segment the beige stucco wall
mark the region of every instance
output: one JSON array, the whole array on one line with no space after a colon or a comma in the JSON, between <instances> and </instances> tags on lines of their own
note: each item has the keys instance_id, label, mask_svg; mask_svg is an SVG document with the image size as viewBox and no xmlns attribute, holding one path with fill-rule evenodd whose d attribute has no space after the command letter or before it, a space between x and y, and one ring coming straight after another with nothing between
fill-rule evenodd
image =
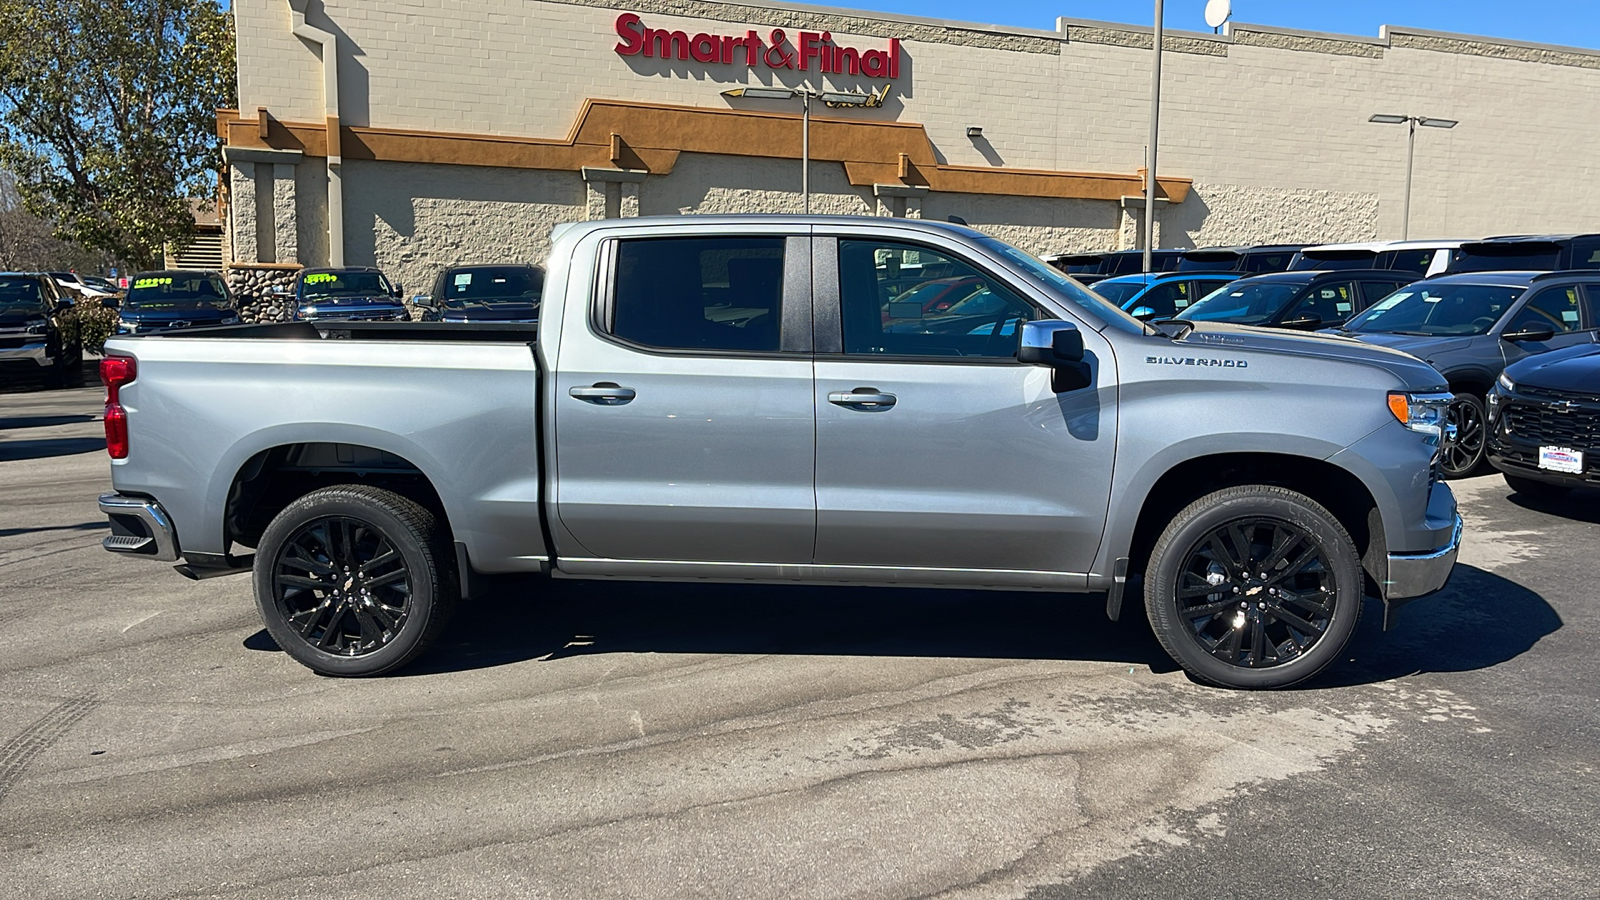
<instances>
[{"instance_id":1,"label":"beige stucco wall","mask_svg":"<svg viewBox=\"0 0 1600 900\"><path fill-rule=\"evenodd\" d=\"M1586 114L1600 97L1600 54L1391 28L1379 37L1313 35L1236 24L1228 35L1170 34L1165 62L1160 171L1196 181L1190 198L1162 213L1163 245L1398 238L1407 130L1366 122L1375 111L1460 119L1454 130L1418 129L1410 236L1466 237L1513 232L1600 230L1600 116ZM637 11L650 27L729 33L831 29L838 43L873 49L892 35L904 38L904 72L885 108L832 113L924 124L943 163L1130 174L1144 163L1150 56L1148 30L1065 20L1054 30L1007 29L814 8L661 0L607 6L602 0L310 0L308 21L339 36L342 121L348 125L551 138L564 137L586 97L760 109L760 101L728 101L718 93L731 85L770 81L796 86L806 73L619 56L613 24L620 10ZM350 262L458 253L480 237L544 230L584 211L584 186L578 174L347 162L347 249ZM237 0L241 108L247 117L260 105L282 120L318 122L324 114L319 50L292 35L288 0ZM926 217L959 216L1043 252L1118 244L1122 211L1115 202L934 194L925 199ZM640 212L798 209L796 166L784 160L696 159L686 154L672 176L652 176L638 191ZM849 186L837 166L817 168L815 210L872 212L871 189ZM326 213L305 208L317 160L307 159L297 180L301 256L326 256ZM384 215L407 203L419 222L469 230L437 236ZM865 89L871 80L829 78L832 88Z\"/></svg>"}]
</instances>

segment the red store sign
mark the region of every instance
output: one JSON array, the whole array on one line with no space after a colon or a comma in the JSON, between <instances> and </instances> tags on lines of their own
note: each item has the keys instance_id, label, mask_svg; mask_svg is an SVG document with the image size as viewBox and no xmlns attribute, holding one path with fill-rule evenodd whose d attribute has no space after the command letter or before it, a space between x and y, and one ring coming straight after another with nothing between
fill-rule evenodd
<instances>
[{"instance_id":1,"label":"red store sign","mask_svg":"<svg viewBox=\"0 0 1600 900\"><path fill-rule=\"evenodd\" d=\"M901 41L896 38L889 39L888 48L863 51L834 43L830 32L801 31L792 44L783 29L772 29L765 42L756 30L749 30L742 36L720 35L648 28L636 13L624 13L616 19L615 30L621 41L614 49L621 55L697 61L701 63L742 64L748 67L810 71L813 63L820 73L898 79L900 72Z\"/></svg>"}]
</instances>

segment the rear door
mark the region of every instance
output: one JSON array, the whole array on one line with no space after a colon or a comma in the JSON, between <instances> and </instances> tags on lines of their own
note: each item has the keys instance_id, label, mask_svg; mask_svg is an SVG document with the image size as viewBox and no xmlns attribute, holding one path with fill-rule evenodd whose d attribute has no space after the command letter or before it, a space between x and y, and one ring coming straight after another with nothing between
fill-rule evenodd
<instances>
[{"instance_id":1,"label":"rear door","mask_svg":"<svg viewBox=\"0 0 1600 900\"><path fill-rule=\"evenodd\" d=\"M1109 346L1096 331L1082 329L1097 384L1082 390L1056 395L1048 369L1020 364L1014 359L1020 322L1057 315L1010 283L1002 268L961 244L842 233L836 243L819 236L816 268L817 564L904 569L906 580L982 584L1042 581L1029 572L1082 573L1090 569L1106 517L1116 429L1115 370ZM938 317L885 319L880 311L894 307L893 274L918 266L980 280L984 288Z\"/></svg>"},{"instance_id":2,"label":"rear door","mask_svg":"<svg viewBox=\"0 0 1600 900\"><path fill-rule=\"evenodd\" d=\"M815 423L811 353L809 239L795 227L745 226L736 234L686 234L682 226L653 235L639 229L601 243L593 306L569 304L563 314L554 399L557 524L594 560L810 563L815 535L814 453Z\"/></svg>"}]
</instances>

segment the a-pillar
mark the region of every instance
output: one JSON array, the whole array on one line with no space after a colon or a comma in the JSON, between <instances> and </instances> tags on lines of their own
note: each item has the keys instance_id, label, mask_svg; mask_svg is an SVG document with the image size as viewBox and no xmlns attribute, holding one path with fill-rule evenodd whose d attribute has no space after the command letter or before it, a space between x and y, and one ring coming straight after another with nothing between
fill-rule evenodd
<instances>
[{"instance_id":1,"label":"a-pillar","mask_svg":"<svg viewBox=\"0 0 1600 900\"><path fill-rule=\"evenodd\" d=\"M892 184L874 184L873 190L877 200L877 215L884 217L898 217L916 219L922 218L923 200L929 191L927 187L914 185Z\"/></svg>"},{"instance_id":2,"label":"a-pillar","mask_svg":"<svg viewBox=\"0 0 1600 900\"><path fill-rule=\"evenodd\" d=\"M639 189L648 174L647 170L589 167L582 167L582 176L586 184L587 204L587 220L610 218L638 217L639 213Z\"/></svg>"}]
</instances>

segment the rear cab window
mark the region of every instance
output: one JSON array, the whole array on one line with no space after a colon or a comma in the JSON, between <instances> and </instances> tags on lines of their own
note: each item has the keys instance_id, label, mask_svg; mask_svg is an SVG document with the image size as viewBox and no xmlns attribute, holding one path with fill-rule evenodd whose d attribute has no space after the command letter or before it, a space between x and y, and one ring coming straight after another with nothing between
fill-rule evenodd
<instances>
[{"instance_id":1,"label":"rear cab window","mask_svg":"<svg viewBox=\"0 0 1600 900\"><path fill-rule=\"evenodd\" d=\"M614 275L609 304L602 327L617 339L646 348L687 351L780 352L786 237L707 236L622 239L616 242Z\"/></svg>"}]
</instances>

